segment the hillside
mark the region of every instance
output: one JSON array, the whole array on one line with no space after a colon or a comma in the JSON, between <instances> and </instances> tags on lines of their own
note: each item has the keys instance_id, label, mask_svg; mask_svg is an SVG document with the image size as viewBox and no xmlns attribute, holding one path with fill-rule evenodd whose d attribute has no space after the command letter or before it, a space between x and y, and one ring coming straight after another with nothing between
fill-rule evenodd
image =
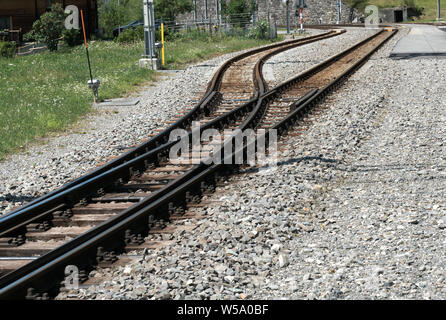
<instances>
[{"instance_id":1,"label":"hillside","mask_svg":"<svg viewBox=\"0 0 446 320\"><path fill-rule=\"evenodd\" d=\"M420 20L425 21L431 21L436 19L437 13L437 0L370 0L366 1L350 0L343 0L347 3L351 4L361 2L359 10L362 10L365 6L361 3L366 3L376 5L383 8L386 7L393 7L406 4L411 5L415 4L416 6L424 8L423 14L420 18ZM441 15L443 19L446 19L446 0L442 0L442 6Z\"/></svg>"}]
</instances>

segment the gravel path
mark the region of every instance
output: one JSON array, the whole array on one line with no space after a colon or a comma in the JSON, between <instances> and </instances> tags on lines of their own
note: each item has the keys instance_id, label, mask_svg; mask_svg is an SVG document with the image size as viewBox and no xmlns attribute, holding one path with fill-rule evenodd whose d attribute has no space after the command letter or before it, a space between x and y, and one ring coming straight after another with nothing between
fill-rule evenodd
<instances>
[{"instance_id":1,"label":"gravel path","mask_svg":"<svg viewBox=\"0 0 446 320\"><path fill-rule=\"evenodd\" d=\"M125 267L101 270L94 273L114 279L67 295L86 299L180 299L184 298L203 299L263 299L267 298L306 299L442 299L446 298L445 241L443 236L446 231L445 129L446 111L443 76L446 71L446 61L433 59L395 61L387 58L394 45L408 30L403 30L392 39L335 94L330 95L317 119L303 135L284 139L280 165L275 171L250 174L232 178L229 184L219 188L211 198L215 203L197 211L206 218L174 223L195 226L194 231L178 231L164 239L175 243L159 250L149 250L135 262ZM59 298L68 297L64 292Z\"/></svg>"}]
</instances>

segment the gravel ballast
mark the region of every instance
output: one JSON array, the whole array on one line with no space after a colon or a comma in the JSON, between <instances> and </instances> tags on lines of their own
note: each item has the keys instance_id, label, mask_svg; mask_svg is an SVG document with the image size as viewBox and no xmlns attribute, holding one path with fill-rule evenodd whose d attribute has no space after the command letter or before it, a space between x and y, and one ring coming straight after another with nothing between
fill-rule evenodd
<instances>
[{"instance_id":1,"label":"gravel ballast","mask_svg":"<svg viewBox=\"0 0 446 320\"><path fill-rule=\"evenodd\" d=\"M167 80L163 80L143 90L136 97L140 102L135 106L98 106L94 108L96 112L91 114L67 134L43 140L43 144L32 146L25 152L13 155L6 160L0 163L0 216L23 204L55 189L95 168L99 164L105 162L108 157L119 155L126 149L140 142L156 129L167 126L166 121L171 120L182 108L193 105L193 99L200 97L205 90L208 82L221 64L231 57L242 52L236 52L203 62L174 73L169 72ZM339 50L344 46L350 45L356 41L358 32L351 31L348 37L342 35L342 41L332 44ZM309 35L322 33L327 31L311 30ZM329 56L320 52L319 61Z\"/></svg>"},{"instance_id":2,"label":"gravel ballast","mask_svg":"<svg viewBox=\"0 0 446 320\"><path fill-rule=\"evenodd\" d=\"M408 31L402 30L377 53L336 92L326 100L323 111L303 135L284 139L279 167L275 170L230 178L230 183L218 189L211 199L218 202L198 211L207 218L174 223L197 226L193 231L177 231L168 239L175 243L158 250L149 250L134 263L122 268L100 270L97 274L113 280L68 294L73 297L85 299L252 299L444 299L446 295L444 252L446 227L445 138L446 102L444 98L442 75L446 72L446 61L433 59L395 61L387 58L394 45Z\"/></svg>"},{"instance_id":3,"label":"gravel ballast","mask_svg":"<svg viewBox=\"0 0 446 320\"><path fill-rule=\"evenodd\" d=\"M151 235L148 240L170 240L171 244L160 249L146 250L143 255L127 266L97 270L92 275L109 280L85 289L60 293L58 298L99 299L371 299L444 299L446 295L446 269L444 261L446 222L445 136L446 105L443 76L446 71L446 60L436 59L406 60L392 60L388 57L394 45L408 30L401 30L335 93L328 97L315 120L301 136L282 139L279 168L233 177L210 197L211 204L194 209L205 218L175 221L173 225L184 228L169 235ZM357 30L352 30L326 46L338 46L336 51L325 56L323 50L315 50L312 57L314 64L366 37ZM307 68L294 63L289 51L274 58L285 74L279 72L269 79L270 85L290 76L289 70L300 72ZM296 59L300 59L303 48L295 48ZM281 57L292 62L288 67L280 62Z\"/></svg>"}]
</instances>

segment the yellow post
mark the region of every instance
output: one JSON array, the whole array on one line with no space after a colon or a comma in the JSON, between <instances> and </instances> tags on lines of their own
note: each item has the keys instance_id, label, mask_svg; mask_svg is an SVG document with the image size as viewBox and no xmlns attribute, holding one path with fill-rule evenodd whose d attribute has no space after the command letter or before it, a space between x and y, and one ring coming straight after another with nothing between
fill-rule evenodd
<instances>
[{"instance_id":1,"label":"yellow post","mask_svg":"<svg viewBox=\"0 0 446 320\"><path fill-rule=\"evenodd\" d=\"M161 23L161 34L162 50L162 66L166 65L165 64L165 59L164 42L164 25L165 24Z\"/></svg>"}]
</instances>

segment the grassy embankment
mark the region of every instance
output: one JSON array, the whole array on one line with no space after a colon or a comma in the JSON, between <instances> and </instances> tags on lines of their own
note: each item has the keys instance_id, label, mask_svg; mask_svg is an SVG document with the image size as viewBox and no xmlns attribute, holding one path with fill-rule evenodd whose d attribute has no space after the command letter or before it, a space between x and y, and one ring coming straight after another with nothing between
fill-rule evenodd
<instances>
[{"instance_id":1,"label":"grassy embankment","mask_svg":"<svg viewBox=\"0 0 446 320\"><path fill-rule=\"evenodd\" d=\"M31 143L53 132L61 132L91 110L92 95L87 86L89 77L84 48L80 46L72 49L67 48L55 53L44 53L11 59L0 58L0 160L9 153L24 149ZM143 42L130 45L120 45L113 42L97 41L91 43L89 47L93 70L93 76L101 80L99 98L104 99L118 97L134 91L142 84L156 80L156 74L150 70L138 68L138 61L143 51ZM269 40L262 40L227 38L214 38L212 40L204 39L189 41L177 40L166 44L166 67L170 69L180 68L186 65L226 53L266 44Z\"/></svg>"}]
</instances>

